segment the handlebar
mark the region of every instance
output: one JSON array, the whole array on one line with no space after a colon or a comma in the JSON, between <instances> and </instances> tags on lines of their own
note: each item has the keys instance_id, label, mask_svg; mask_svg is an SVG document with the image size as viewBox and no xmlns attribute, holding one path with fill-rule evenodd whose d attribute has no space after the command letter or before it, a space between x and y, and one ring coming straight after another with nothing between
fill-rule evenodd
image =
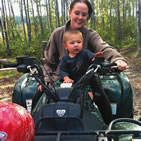
<instances>
[{"instance_id":1,"label":"handlebar","mask_svg":"<svg viewBox=\"0 0 141 141\"><path fill-rule=\"evenodd\" d=\"M36 58L28 56L23 56L15 58L17 59L17 71L25 73L31 72L30 73L36 80L41 86L42 84L42 86L44 90L48 95L47 96L51 99L56 102L58 101L58 97L55 92L52 91L49 87L45 85L43 73L39 63L37 62L39 62Z\"/></svg>"},{"instance_id":2,"label":"handlebar","mask_svg":"<svg viewBox=\"0 0 141 141\"><path fill-rule=\"evenodd\" d=\"M30 65L29 67L28 65L27 69L29 69L32 75L41 86L42 84L42 86L47 94L48 94L49 99L50 98L55 102L57 102L59 98L58 97L56 94L57 93L52 92L50 88L46 85L45 86L44 79L43 77L39 77L39 75L38 76L36 75L34 69L33 71ZM42 73L41 70L41 68L36 64L32 66L33 68L33 69L35 68L39 71L37 72L41 72L38 74L41 74Z\"/></svg>"},{"instance_id":3,"label":"handlebar","mask_svg":"<svg viewBox=\"0 0 141 141\"><path fill-rule=\"evenodd\" d=\"M116 74L120 72L118 69L117 65L115 63L111 63L106 60L105 61L103 56L98 56L96 57L95 58L94 63L91 65L89 67L87 71L88 71L93 68L94 69L96 70L94 72L99 74L100 75L107 75Z\"/></svg>"},{"instance_id":4,"label":"handlebar","mask_svg":"<svg viewBox=\"0 0 141 141\"><path fill-rule=\"evenodd\" d=\"M88 82L94 74L103 75L108 75L112 74L116 72L117 73L115 70L117 67L114 63L109 63L109 62L104 60L104 57L98 56L99 57L95 57L95 60L93 64L89 66L88 70L87 71L82 77L74 86L71 94L69 98L69 100L75 102L80 95L81 94L77 94L76 96L75 92L73 95L73 90L77 88L79 89L83 89L87 84ZM39 62L36 58L28 56L27 56L16 57L17 61L17 71L25 73L30 72L33 77L37 80L37 82L43 86L44 90L46 90L50 98L54 101L58 101L58 97L56 93L52 91L49 87L45 85L44 80L43 71L42 73L42 68L40 66ZM55 87L54 90L55 92Z\"/></svg>"},{"instance_id":5,"label":"handlebar","mask_svg":"<svg viewBox=\"0 0 141 141\"><path fill-rule=\"evenodd\" d=\"M100 58L102 57L96 57L96 61L94 61L94 63L88 67L87 71L86 72L80 79L80 80L75 83L73 87L71 95L69 96L69 100L75 103L76 101L77 103L77 99L82 95L82 92L77 92L75 91L83 90L84 90L84 89L89 83L94 76L97 77L99 75L117 75L115 74L119 73L118 69L116 64L112 63L109 63L109 62L102 59ZM100 83L96 80L96 83L99 83L100 86Z\"/></svg>"},{"instance_id":6,"label":"handlebar","mask_svg":"<svg viewBox=\"0 0 141 141\"><path fill-rule=\"evenodd\" d=\"M58 131L50 132L38 132L38 131L34 134L37 135L56 135L58 140L59 141L61 141L62 136L68 136L66 135L71 136L69 135L74 136L78 135L82 136L89 135L92 137L95 136L97 137L96 141L117 141L117 140L116 136L119 135L124 135L131 136L131 140L135 140L134 141L137 139L137 140L141 140L141 130L137 129L133 130L124 129L126 130L115 129L113 130L109 128L105 130L100 130L84 131L62 131L56 132ZM114 124L113 123L115 124L124 122L135 123L133 124L137 125L141 126L141 122L133 120L134 119L124 118L119 118L121 119L113 120L115 121L110 124ZM129 138L128 139L129 141Z\"/></svg>"}]
</instances>

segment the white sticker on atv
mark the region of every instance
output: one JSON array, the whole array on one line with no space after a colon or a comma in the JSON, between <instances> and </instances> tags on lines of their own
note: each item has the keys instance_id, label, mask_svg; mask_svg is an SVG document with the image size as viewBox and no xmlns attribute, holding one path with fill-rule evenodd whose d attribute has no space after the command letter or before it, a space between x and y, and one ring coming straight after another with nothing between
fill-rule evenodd
<instances>
[{"instance_id":1,"label":"white sticker on atv","mask_svg":"<svg viewBox=\"0 0 141 141\"><path fill-rule=\"evenodd\" d=\"M66 112L66 110L64 109L58 109L57 111L56 109L56 114L60 117L64 116Z\"/></svg>"},{"instance_id":2,"label":"white sticker on atv","mask_svg":"<svg viewBox=\"0 0 141 141\"><path fill-rule=\"evenodd\" d=\"M111 103L112 113L112 115L116 115L117 113L117 103Z\"/></svg>"},{"instance_id":3,"label":"white sticker on atv","mask_svg":"<svg viewBox=\"0 0 141 141\"><path fill-rule=\"evenodd\" d=\"M60 87L63 88L68 88L72 87L72 83L61 83Z\"/></svg>"},{"instance_id":4,"label":"white sticker on atv","mask_svg":"<svg viewBox=\"0 0 141 141\"><path fill-rule=\"evenodd\" d=\"M26 105L27 109L31 114L32 103L32 99L26 99Z\"/></svg>"}]
</instances>

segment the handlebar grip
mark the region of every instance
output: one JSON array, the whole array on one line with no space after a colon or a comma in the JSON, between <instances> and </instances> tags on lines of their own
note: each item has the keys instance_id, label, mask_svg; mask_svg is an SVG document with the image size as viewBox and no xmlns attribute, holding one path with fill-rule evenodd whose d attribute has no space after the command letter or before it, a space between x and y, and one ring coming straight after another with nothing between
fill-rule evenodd
<instances>
[{"instance_id":1,"label":"handlebar grip","mask_svg":"<svg viewBox=\"0 0 141 141\"><path fill-rule=\"evenodd\" d=\"M8 68L13 67L17 67L17 63L4 63L3 66L3 68Z\"/></svg>"}]
</instances>

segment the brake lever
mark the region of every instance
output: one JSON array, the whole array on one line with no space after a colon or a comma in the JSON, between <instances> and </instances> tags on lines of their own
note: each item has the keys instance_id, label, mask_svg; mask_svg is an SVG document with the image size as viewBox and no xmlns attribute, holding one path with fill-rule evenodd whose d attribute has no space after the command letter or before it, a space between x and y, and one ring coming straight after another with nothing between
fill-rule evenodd
<instances>
[{"instance_id":1,"label":"brake lever","mask_svg":"<svg viewBox=\"0 0 141 141\"><path fill-rule=\"evenodd\" d=\"M28 68L27 69L30 71L31 75L33 75L36 71L36 69L33 70L30 65L26 67Z\"/></svg>"},{"instance_id":2,"label":"brake lever","mask_svg":"<svg viewBox=\"0 0 141 141\"><path fill-rule=\"evenodd\" d=\"M111 66L111 69L118 69L118 67L116 66Z\"/></svg>"},{"instance_id":3,"label":"brake lever","mask_svg":"<svg viewBox=\"0 0 141 141\"><path fill-rule=\"evenodd\" d=\"M118 66L111 66L111 71L113 72L120 73L121 72L118 68Z\"/></svg>"},{"instance_id":4,"label":"brake lever","mask_svg":"<svg viewBox=\"0 0 141 141\"><path fill-rule=\"evenodd\" d=\"M97 67L95 69L93 68L87 71L86 74L89 74L92 70L95 74L97 72L99 68L101 68L100 64L99 66L98 64Z\"/></svg>"}]
</instances>

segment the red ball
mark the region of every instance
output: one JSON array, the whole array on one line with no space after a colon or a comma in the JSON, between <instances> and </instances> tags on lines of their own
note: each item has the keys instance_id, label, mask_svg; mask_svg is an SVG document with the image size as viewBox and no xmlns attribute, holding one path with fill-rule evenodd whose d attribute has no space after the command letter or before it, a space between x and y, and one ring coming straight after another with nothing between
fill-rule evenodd
<instances>
[{"instance_id":1,"label":"red ball","mask_svg":"<svg viewBox=\"0 0 141 141\"><path fill-rule=\"evenodd\" d=\"M1 103L0 106L0 141L2 140L3 141L34 141L35 130L34 123L34 122L31 115L30 114L25 108L17 104L11 103Z\"/></svg>"}]
</instances>

